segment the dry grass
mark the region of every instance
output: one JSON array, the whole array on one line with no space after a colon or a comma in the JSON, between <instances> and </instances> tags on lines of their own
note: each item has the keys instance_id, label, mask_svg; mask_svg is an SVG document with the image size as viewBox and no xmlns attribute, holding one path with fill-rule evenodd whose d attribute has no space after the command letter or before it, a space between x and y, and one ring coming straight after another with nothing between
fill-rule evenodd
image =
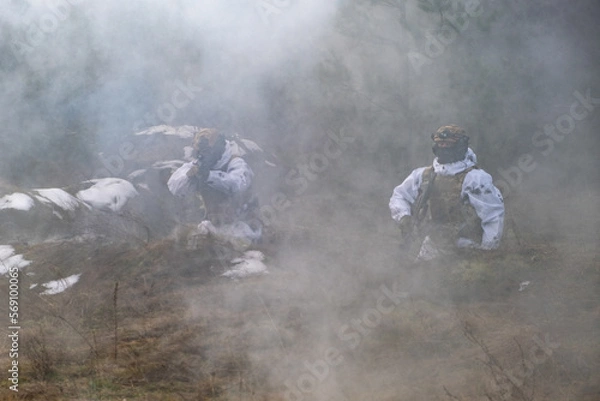
<instances>
[{"instance_id":1,"label":"dry grass","mask_svg":"<svg viewBox=\"0 0 600 401\"><path fill-rule=\"evenodd\" d=\"M19 248L34 263L23 271L35 271L35 276L22 275L22 287L82 272L81 281L65 292L54 296L39 295L38 288L22 292L22 344L20 393L0 388L0 400L284 400L286 380L293 383L307 371L304 364L322 358L327 347L337 347L344 359L308 397L331 400L473 400L498 400L497 379L521 364L534 336L549 333L562 345L513 392L513 400L592 400L600 381L597 342L599 313L596 290L600 274L597 257L588 247L556 242L552 247L525 235L521 246L513 244L494 254L465 254L443 266L430 265L426 271L385 268L386 257L377 256L382 264L366 270L361 259L342 253L327 255L337 261L335 267L299 250L300 258L292 258L293 251L281 252L280 258L269 261L271 275L236 283L219 277L224 265L209 248L191 251L173 241L155 241L143 247L88 243L58 243ZM376 305L381 286L395 280L410 287L413 296L396 307L352 349L337 335L341 326L363 316L364 311ZM518 293L519 280L533 281L529 289ZM308 233L303 246L310 250L312 238ZM7 356L1 355L0 362L6 366ZM573 266L564 268L566 260Z\"/></svg>"}]
</instances>

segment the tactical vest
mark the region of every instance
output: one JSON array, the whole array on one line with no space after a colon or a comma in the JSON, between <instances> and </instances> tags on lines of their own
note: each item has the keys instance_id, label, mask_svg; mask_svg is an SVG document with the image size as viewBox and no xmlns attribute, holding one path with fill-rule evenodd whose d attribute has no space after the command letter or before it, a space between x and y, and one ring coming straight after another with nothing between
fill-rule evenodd
<instances>
[{"instance_id":1,"label":"tactical vest","mask_svg":"<svg viewBox=\"0 0 600 401\"><path fill-rule=\"evenodd\" d=\"M443 175L437 174L429 194L429 198L427 202L427 219L432 222L435 228L433 235L439 239L447 240L453 242L460 237L470 239L479 244L483 233L481 226L481 220L477 215L473 206L469 203L468 198L461 196L462 188L465 177L472 170L478 168L475 166L455 175ZM423 173L423 180L419 191L422 193L428 185L433 176L433 167L427 167Z\"/></svg>"},{"instance_id":2,"label":"tactical vest","mask_svg":"<svg viewBox=\"0 0 600 401\"><path fill-rule=\"evenodd\" d=\"M240 194L229 195L210 187L207 185L200 185L198 190L203 200L206 213L205 219L210 221L216 225L230 224L236 221L253 221L257 219L258 215L258 199L253 195L252 186ZM229 161L219 171L227 172Z\"/></svg>"}]
</instances>

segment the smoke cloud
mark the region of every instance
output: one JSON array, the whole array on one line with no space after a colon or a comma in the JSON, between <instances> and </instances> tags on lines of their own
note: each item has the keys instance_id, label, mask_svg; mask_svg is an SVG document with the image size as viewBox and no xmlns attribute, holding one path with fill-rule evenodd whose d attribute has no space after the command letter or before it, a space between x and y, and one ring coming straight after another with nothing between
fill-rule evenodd
<instances>
[{"instance_id":1,"label":"smoke cloud","mask_svg":"<svg viewBox=\"0 0 600 401\"><path fill-rule=\"evenodd\" d=\"M221 284L215 297L227 311L245 312L250 304L265 313L260 321L248 323L248 353L254 366L268 366L268 383L291 399L397 399L398 394L417 400L443 397L440 383L452 383L472 396L467 369L450 366L441 356L462 357L464 320L480 322L480 336L497 340L487 321L507 338L526 332L549 332L564 344L598 332L597 322L589 327L580 320L555 321L552 315L566 316L565 308L583 308L588 318L595 312L581 300L570 302L560 280L576 285L580 294L598 294L597 281L579 281L556 266L579 266L578 274L597 277L599 175L600 67L600 8L595 1L512 1L223 0L129 1L105 0L10 0L1 15L0 95L0 174L3 186L39 187L66 186L91 177L111 155L118 155L132 133L157 124L215 127L250 138L277 156L277 169L260 195L270 228L282 235L270 262L275 273L254 286ZM507 217L503 248L486 270L473 261L452 263L464 269L447 271L442 264L414 272L399 246L399 235L389 216L388 201L393 189L415 168L432 164L430 133L446 123L465 127L482 168L489 172L506 197ZM192 316L205 316L197 296L188 300ZM559 364L569 348L557 346L553 358ZM525 280L533 283L521 294L514 293ZM489 310L476 303L498 300ZM269 343L278 345L260 356ZM473 277L487 284L478 288ZM502 302L511 296L511 308ZM598 357L597 347L588 354Z\"/></svg>"}]
</instances>

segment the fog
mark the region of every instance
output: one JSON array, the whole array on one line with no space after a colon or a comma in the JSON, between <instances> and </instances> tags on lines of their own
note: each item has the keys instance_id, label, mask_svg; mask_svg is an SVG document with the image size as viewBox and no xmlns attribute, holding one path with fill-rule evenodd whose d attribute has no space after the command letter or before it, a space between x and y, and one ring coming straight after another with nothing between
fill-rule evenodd
<instances>
[{"instance_id":1,"label":"fog","mask_svg":"<svg viewBox=\"0 0 600 401\"><path fill-rule=\"evenodd\" d=\"M94 153L145 127L158 124L216 126L228 131L237 130L262 132L270 113L264 89L269 81L288 74L300 74L313 66L318 59L319 48L312 45L331 20L336 3L304 2L295 6L293 13L283 13L292 5L281 1L277 6L244 1L222 2L180 2L167 4L159 2L131 2L125 5L115 2L12 2L2 20L7 39L4 43L3 65L4 85L3 107L12 111L2 118L7 131L5 139L9 145L17 147L18 152L12 152L15 159L31 158L44 164L49 155L40 149L42 142L49 148L58 141L81 142L83 150ZM15 169L15 161L5 159L4 170ZM17 181L35 179L18 174ZM75 136L64 139L70 132Z\"/></svg>"},{"instance_id":2,"label":"fog","mask_svg":"<svg viewBox=\"0 0 600 401\"><path fill-rule=\"evenodd\" d=\"M595 128L600 124L600 8L596 1L553 1L334 0L179 0L175 1L11 0L0 17L2 94L0 98L0 183L2 188L64 186L95 177L106 158L116 154L133 133L157 124L213 127L254 140L276 159L277 167L259 193L269 227L282 235L270 271L282 274L281 280L256 285L265 299L298 307L303 335L282 333L277 316L268 316L273 326L263 330L273 342L282 342L282 361L262 360L257 351L264 342L247 345L254 365L273 364L268 383L276 388L294 386L307 369L304 361L345 360L321 385L303 396L319 399L353 399L351 393L375 399L395 399L384 388L410 366L402 362L370 371L374 338L385 338L386 315L371 338L348 323L376 307L383 287L420 297L437 290L436 302L448 305L448 321L465 310L450 289L441 285L442 275L409 273L388 208L391 192L414 168L432 164L430 136L440 125L457 124L465 127L481 167L491 174L506 198L507 214L504 244L509 247L521 242L550 243L562 251L573 243L596 256L600 230L598 215L600 141ZM539 298L522 304L520 315L534 326L560 302L552 296L558 279L539 292ZM243 284L222 287L224 304L232 310L244 310L248 299ZM575 247L560 255L565 266L576 264ZM203 313L195 298L187 300L193 317ZM597 292L598 283L591 281L581 291ZM371 384L360 390L355 382L362 378ZM485 290L468 296L477 301L485 297ZM510 279L526 281L530 276L525 272ZM130 171L123 169L118 175L124 179ZM351 352L345 347L358 340Z\"/></svg>"},{"instance_id":3,"label":"fog","mask_svg":"<svg viewBox=\"0 0 600 401\"><path fill-rule=\"evenodd\" d=\"M33 2L12 1L1 18L6 37L2 59L3 97L3 142L13 150L3 161L3 170L15 183L42 180L20 167L44 164L52 159L76 159L70 147L94 155L122 142L131 133L155 124L217 126L228 132L236 131L282 152L310 153L328 130L338 130L342 125L360 132L360 151L379 154L383 148L393 155L378 154L377 159L385 161L384 172L430 162L428 133L449 120L464 125L481 160L493 170L516 163L509 157L532 150L532 134L568 110L575 92L593 91L598 55L594 17L597 11L591 2L565 6L562 2L535 4L480 2L442 2L442 17L435 14L436 2L341 2L224 2L131 2L125 5L110 2L76 1ZM585 128L578 127L578 137L587 137ZM285 164L295 165L285 154ZM581 125L591 124L586 116Z\"/></svg>"}]
</instances>

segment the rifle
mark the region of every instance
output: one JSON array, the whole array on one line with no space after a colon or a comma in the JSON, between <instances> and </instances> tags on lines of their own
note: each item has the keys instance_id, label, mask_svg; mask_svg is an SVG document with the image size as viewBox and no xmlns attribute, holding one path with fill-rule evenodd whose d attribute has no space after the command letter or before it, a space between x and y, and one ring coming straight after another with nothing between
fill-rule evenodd
<instances>
[{"instance_id":1,"label":"rifle","mask_svg":"<svg viewBox=\"0 0 600 401\"><path fill-rule=\"evenodd\" d=\"M204 137L200 139L198 146L196 157L193 163L194 165L193 169L190 174L191 176L195 176L199 178L200 184L204 184L204 182L208 176L210 170L221 157L225 148L225 138L220 135L215 144L211 147L209 144L208 138Z\"/></svg>"}]
</instances>

